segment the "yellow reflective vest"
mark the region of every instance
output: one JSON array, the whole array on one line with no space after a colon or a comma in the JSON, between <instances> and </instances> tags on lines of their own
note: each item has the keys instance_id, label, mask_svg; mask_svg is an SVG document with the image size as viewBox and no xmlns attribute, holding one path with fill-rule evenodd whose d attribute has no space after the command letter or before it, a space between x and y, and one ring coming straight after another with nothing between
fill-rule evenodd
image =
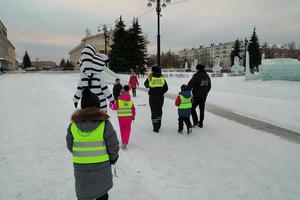
<instances>
[{"instance_id":1,"label":"yellow reflective vest","mask_svg":"<svg viewBox=\"0 0 300 200\"><path fill-rule=\"evenodd\" d=\"M149 87L152 88L163 87L165 83L165 78L163 77L152 77L148 79L149 81Z\"/></svg>"},{"instance_id":2,"label":"yellow reflective vest","mask_svg":"<svg viewBox=\"0 0 300 200\"><path fill-rule=\"evenodd\" d=\"M73 136L73 146L72 150L73 156L73 163L82 164L102 163L103 162L109 161L109 156L107 152L104 140L104 136L105 122L102 122L97 128L92 131L87 132L83 131L80 130L75 123L71 123L71 132Z\"/></svg>"},{"instance_id":3,"label":"yellow reflective vest","mask_svg":"<svg viewBox=\"0 0 300 200\"><path fill-rule=\"evenodd\" d=\"M126 117L133 116L132 110L133 102L131 101L118 100L118 108L117 113L118 117Z\"/></svg>"},{"instance_id":4,"label":"yellow reflective vest","mask_svg":"<svg viewBox=\"0 0 300 200\"><path fill-rule=\"evenodd\" d=\"M181 109L187 109L192 108L192 97L187 98L181 95L180 94L180 98L181 102L178 108Z\"/></svg>"}]
</instances>

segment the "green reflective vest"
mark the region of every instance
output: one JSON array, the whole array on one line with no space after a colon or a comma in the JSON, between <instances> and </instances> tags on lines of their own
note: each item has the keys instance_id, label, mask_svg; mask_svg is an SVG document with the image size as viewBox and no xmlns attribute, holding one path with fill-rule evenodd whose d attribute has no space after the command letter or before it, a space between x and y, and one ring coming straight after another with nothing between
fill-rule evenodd
<instances>
[{"instance_id":1,"label":"green reflective vest","mask_svg":"<svg viewBox=\"0 0 300 200\"><path fill-rule=\"evenodd\" d=\"M133 104L133 102L131 101L118 100L118 107L119 107L117 111L118 118L119 117L124 117L133 116L131 108L132 108Z\"/></svg>"},{"instance_id":2,"label":"green reflective vest","mask_svg":"<svg viewBox=\"0 0 300 200\"><path fill-rule=\"evenodd\" d=\"M97 128L92 131L86 132L80 130L75 123L71 123L71 132L73 136L73 146L72 150L73 156L73 163L82 164L86 164L99 163L109 161L109 156L107 152L104 140L104 134L105 122L102 122Z\"/></svg>"},{"instance_id":3,"label":"green reflective vest","mask_svg":"<svg viewBox=\"0 0 300 200\"><path fill-rule=\"evenodd\" d=\"M181 102L178 108L181 109L187 109L192 108L192 99L191 97L187 98L186 98L181 95L180 94L180 98Z\"/></svg>"},{"instance_id":4,"label":"green reflective vest","mask_svg":"<svg viewBox=\"0 0 300 200\"><path fill-rule=\"evenodd\" d=\"M149 82L149 87L152 88L163 87L165 83L165 81L164 77L151 77L151 80L149 79L148 78Z\"/></svg>"}]
</instances>

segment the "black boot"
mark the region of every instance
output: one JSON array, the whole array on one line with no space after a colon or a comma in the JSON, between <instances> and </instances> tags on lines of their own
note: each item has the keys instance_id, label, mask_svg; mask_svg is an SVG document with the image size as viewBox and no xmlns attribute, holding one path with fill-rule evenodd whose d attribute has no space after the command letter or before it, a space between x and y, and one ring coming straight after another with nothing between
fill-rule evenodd
<instances>
[{"instance_id":1,"label":"black boot","mask_svg":"<svg viewBox=\"0 0 300 200\"><path fill-rule=\"evenodd\" d=\"M201 128L203 128L203 122L199 122L198 126Z\"/></svg>"}]
</instances>

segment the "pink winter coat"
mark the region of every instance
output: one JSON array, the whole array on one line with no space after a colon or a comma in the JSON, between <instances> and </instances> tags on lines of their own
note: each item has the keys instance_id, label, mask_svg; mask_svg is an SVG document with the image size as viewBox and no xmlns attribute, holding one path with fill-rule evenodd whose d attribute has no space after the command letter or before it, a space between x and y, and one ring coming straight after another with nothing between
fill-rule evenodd
<instances>
[{"instance_id":1,"label":"pink winter coat","mask_svg":"<svg viewBox=\"0 0 300 200\"><path fill-rule=\"evenodd\" d=\"M136 75L137 74L133 74L130 76L129 83L129 87L132 88L137 88L137 87L139 84L138 79Z\"/></svg>"},{"instance_id":2,"label":"pink winter coat","mask_svg":"<svg viewBox=\"0 0 300 200\"><path fill-rule=\"evenodd\" d=\"M121 93L119 97L120 100L126 101L130 101L131 99L131 97L129 93L125 92L121 92ZM110 104L110 108L113 110L118 110L119 108L118 101L115 101L114 104ZM133 108L131 108L133 116L131 117L135 118L136 113L134 103L132 107Z\"/></svg>"}]
</instances>

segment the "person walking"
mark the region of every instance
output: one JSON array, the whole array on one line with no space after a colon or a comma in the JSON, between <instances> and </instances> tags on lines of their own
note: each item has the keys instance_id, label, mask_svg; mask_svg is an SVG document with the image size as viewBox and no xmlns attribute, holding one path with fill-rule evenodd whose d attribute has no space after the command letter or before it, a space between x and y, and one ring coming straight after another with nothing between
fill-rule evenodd
<instances>
[{"instance_id":1,"label":"person walking","mask_svg":"<svg viewBox=\"0 0 300 200\"><path fill-rule=\"evenodd\" d=\"M1 73L4 74L4 68L1 63L0 61L0 73L1 71L0 75Z\"/></svg>"},{"instance_id":2,"label":"person walking","mask_svg":"<svg viewBox=\"0 0 300 200\"><path fill-rule=\"evenodd\" d=\"M108 191L113 187L111 165L115 164L118 160L119 144L117 136L107 114L99 109L100 107L100 102L98 97L87 88L82 91L81 105L81 109L76 110L71 117L71 123L68 128L67 132L66 141L68 150L73 154L73 162L75 181L75 189L78 200L108 200Z\"/></svg>"},{"instance_id":3,"label":"person walking","mask_svg":"<svg viewBox=\"0 0 300 200\"><path fill-rule=\"evenodd\" d=\"M145 87L150 89L149 90L148 92L149 96L149 101L151 112L151 116L153 127L153 131L157 133L159 133L159 131L161 127L162 113L163 113L162 109L164 101L164 95L168 90L168 86L166 81L164 77L162 76L160 68L156 66L152 66L152 72L149 76L144 83Z\"/></svg>"},{"instance_id":4,"label":"person walking","mask_svg":"<svg viewBox=\"0 0 300 200\"><path fill-rule=\"evenodd\" d=\"M141 64L139 71L142 79L143 77L144 79L145 72L146 70L144 66L142 65Z\"/></svg>"},{"instance_id":5,"label":"person walking","mask_svg":"<svg viewBox=\"0 0 300 200\"><path fill-rule=\"evenodd\" d=\"M109 89L106 82L101 75L102 71L104 70L105 64L108 60L107 56L103 54L97 53L96 48L88 43L83 49L81 55L79 64L80 66L80 79L79 79L76 92L73 98L75 108L77 108L78 103L82 95L83 89L88 88L95 94L97 95L100 101L100 109L106 112L107 108L107 103L106 99L113 103L114 102L114 98Z\"/></svg>"},{"instance_id":6,"label":"person walking","mask_svg":"<svg viewBox=\"0 0 300 200\"><path fill-rule=\"evenodd\" d=\"M121 91L123 87L122 86L120 82L120 80L121 79L117 78L115 79L115 83L113 87L113 91L114 99L117 100L119 98L120 94Z\"/></svg>"},{"instance_id":7,"label":"person walking","mask_svg":"<svg viewBox=\"0 0 300 200\"><path fill-rule=\"evenodd\" d=\"M204 114L205 110L205 105L208 94L211 88L211 81L209 75L206 73L204 65L198 64L196 67L197 71L189 82L188 85L189 90L191 90L193 95L192 110L193 127L198 126L203 129ZM198 116L196 110L196 109L199 105L200 115L200 120L198 120Z\"/></svg>"},{"instance_id":8,"label":"person walking","mask_svg":"<svg viewBox=\"0 0 300 200\"><path fill-rule=\"evenodd\" d=\"M131 99L131 97L129 93L129 86L125 85L122 91L121 91L119 99L113 104L110 104L110 108L113 110L117 110L117 112L119 124L121 136L122 144L121 148L124 150L126 149L129 142L129 140L131 132L131 125L133 120L135 120L135 107Z\"/></svg>"},{"instance_id":9,"label":"person walking","mask_svg":"<svg viewBox=\"0 0 300 200\"><path fill-rule=\"evenodd\" d=\"M178 123L178 133L182 134L183 128L185 123L187 127L187 134L190 134L192 131L192 127L190 119L192 104L192 102L191 91L189 90L187 85L183 84L181 87L181 90L175 101L175 105L178 106L178 116L179 114Z\"/></svg>"},{"instance_id":10,"label":"person walking","mask_svg":"<svg viewBox=\"0 0 300 200\"><path fill-rule=\"evenodd\" d=\"M136 89L139 85L138 79L136 73L133 71L131 74L129 81L129 86L132 90L132 96L135 97L136 97Z\"/></svg>"}]
</instances>

